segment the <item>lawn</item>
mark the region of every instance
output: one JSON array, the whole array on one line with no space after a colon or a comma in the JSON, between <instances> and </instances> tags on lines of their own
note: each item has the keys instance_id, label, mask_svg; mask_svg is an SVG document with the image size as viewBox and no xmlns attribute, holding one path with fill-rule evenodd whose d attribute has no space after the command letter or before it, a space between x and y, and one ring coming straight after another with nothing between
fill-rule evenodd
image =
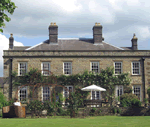
<instances>
[{"instance_id":1,"label":"lawn","mask_svg":"<svg viewBox=\"0 0 150 127\"><path fill-rule=\"evenodd\" d=\"M97 117L77 118L69 119L71 118L62 118L58 117L48 118L39 118L33 119L29 118L21 119L22 118L18 119L14 118L8 119L4 119L0 118L0 127L104 127L108 126L113 127L149 127L150 125L150 116L136 116L132 117L116 116L99 116Z\"/></svg>"}]
</instances>

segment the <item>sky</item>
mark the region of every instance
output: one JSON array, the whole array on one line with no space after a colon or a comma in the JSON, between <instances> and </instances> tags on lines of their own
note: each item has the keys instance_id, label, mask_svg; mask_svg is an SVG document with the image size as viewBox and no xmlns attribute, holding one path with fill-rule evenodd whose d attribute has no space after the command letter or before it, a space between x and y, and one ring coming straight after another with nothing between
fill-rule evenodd
<instances>
[{"instance_id":1,"label":"sky","mask_svg":"<svg viewBox=\"0 0 150 127\"><path fill-rule=\"evenodd\" d=\"M3 30L3 33L0 33L0 77L3 77L3 50L7 50L9 46L9 41L10 33L13 33L14 41L14 46L33 46L42 42L45 40L49 39L49 35L48 28L51 22L55 22L58 26L58 38L93 38L93 33L92 29L96 22L101 24L103 27L103 33L104 41L113 45L120 47L131 47L131 40L134 33L138 39L138 50L150 50L149 38L150 40L150 1L146 0L41 0L12 0L17 7L12 15L6 12L5 13L11 18L11 22L5 22L6 26Z\"/></svg>"}]
</instances>

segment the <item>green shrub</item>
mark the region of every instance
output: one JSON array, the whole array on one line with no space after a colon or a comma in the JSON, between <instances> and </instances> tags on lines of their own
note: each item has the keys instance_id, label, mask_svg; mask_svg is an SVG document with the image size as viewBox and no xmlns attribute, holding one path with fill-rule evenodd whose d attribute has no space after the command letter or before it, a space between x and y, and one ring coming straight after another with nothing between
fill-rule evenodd
<instances>
[{"instance_id":1,"label":"green shrub","mask_svg":"<svg viewBox=\"0 0 150 127\"><path fill-rule=\"evenodd\" d=\"M131 87L127 87L124 89L124 93L132 93L132 88Z\"/></svg>"},{"instance_id":2,"label":"green shrub","mask_svg":"<svg viewBox=\"0 0 150 127\"><path fill-rule=\"evenodd\" d=\"M69 113L70 111L70 115L71 119L73 116L74 118L77 113L78 109L78 105L77 94L76 96L75 92L70 92L69 96L70 97L66 99L66 102L69 103L68 108Z\"/></svg>"},{"instance_id":3,"label":"green shrub","mask_svg":"<svg viewBox=\"0 0 150 127\"><path fill-rule=\"evenodd\" d=\"M27 103L27 109L28 109L34 113L36 115L40 115L42 111L43 109L44 111L44 105L41 101L37 100L35 100L31 101L28 105Z\"/></svg>"},{"instance_id":4,"label":"green shrub","mask_svg":"<svg viewBox=\"0 0 150 127\"><path fill-rule=\"evenodd\" d=\"M44 104L44 109L47 110L47 115L53 115L54 111L55 113L54 108L54 104L49 101L45 101Z\"/></svg>"},{"instance_id":5,"label":"green shrub","mask_svg":"<svg viewBox=\"0 0 150 127\"><path fill-rule=\"evenodd\" d=\"M0 108L1 110L3 106L4 107L8 105L8 103L5 96L0 92Z\"/></svg>"},{"instance_id":6,"label":"green shrub","mask_svg":"<svg viewBox=\"0 0 150 127\"><path fill-rule=\"evenodd\" d=\"M56 115L57 113L58 116L62 116L66 114L65 110L61 107L58 107Z\"/></svg>"},{"instance_id":7,"label":"green shrub","mask_svg":"<svg viewBox=\"0 0 150 127\"><path fill-rule=\"evenodd\" d=\"M150 86L147 90L147 94L150 96Z\"/></svg>"},{"instance_id":8,"label":"green shrub","mask_svg":"<svg viewBox=\"0 0 150 127\"><path fill-rule=\"evenodd\" d=\"M121 114L122 112L120 108L118 108L117 113Z\"/></svg>"},{"instance_id":9,"label":"green shrub","mask_svg":"<svg viewBox=\"0 0 150 127\"><path fill-rule=\"evenodd\" d=\"M94 107L90 110L89 115L94 116L96 111L96 108Z\"/></svg>"},{"instance_id":10,"label":"green shrub","mask_svg":"<svg viewBox=\"0 0 150 127\"><path fill-rule=\"evenodd\" d=\"M141 103L137 96L131 93L128 94L126 93L120 96L120 102L123 107L141 107Z\"/></svg>"},{"instance_id":11,"label":"green shrub","mask_svg":"<svg viewBox=\"0 0 150 127\"><path fill-rule=\"evenodd\" d=\"M0 92L0 109L2 109L2 107L9 106L13 104L14 100L15 99L10 99L8 102L6 98L3 94L3 93Z\"/></svg>"}]
</instances>

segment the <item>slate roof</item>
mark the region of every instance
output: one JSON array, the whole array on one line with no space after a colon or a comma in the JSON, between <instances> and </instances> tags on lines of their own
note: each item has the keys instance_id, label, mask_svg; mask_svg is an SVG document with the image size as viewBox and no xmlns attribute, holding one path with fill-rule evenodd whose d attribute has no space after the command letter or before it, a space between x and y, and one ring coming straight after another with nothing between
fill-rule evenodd
<instances>
[{"instance_id":1,"label":"slate roof","mask_svg":"<svg viewBox=\"0 0 150 127\"><path fill-rule=\"evenodd\" d=\"M86 50L84 51L89 50L87 51L92 50L123 50L125 49L115 46L114 46L105 42L103 42L100 44L93 44L93 39L81 38L77 38L79 39L58 39L58 44L48 44L49 40L47 40L37 45L33 46L29 48L26 48L26 50Z\"/></svg>"},{"instance_id":2,"label":"slate roof","mask_svg":"<svg viewBox=\"0 0 150 127\"><path fill-rule=\"evenodd\" d=\"M3 81L4 83L4 81L3 77L0 77L0 88L3 88L4 86Z\"/></svg>"}]
</instances>

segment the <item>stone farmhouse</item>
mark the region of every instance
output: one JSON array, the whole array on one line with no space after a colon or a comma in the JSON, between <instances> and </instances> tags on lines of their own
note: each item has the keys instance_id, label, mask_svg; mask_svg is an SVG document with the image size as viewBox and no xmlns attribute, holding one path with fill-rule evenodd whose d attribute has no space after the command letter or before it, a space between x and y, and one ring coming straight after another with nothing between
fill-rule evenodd
<instances>
[{"instance_id":1,"label":"stone farmhouse","mask_svg":"<svg viewBox=\"0 0 150 127\"><path fill-rule=\"evenodd\" d=\"M3 92L5 96L9 99L15 97L16 88L12 88L12 82L11 71L18 71L18 76L22 76L24 71L28 72L30 68L37 68L42 71L43 76L48 74L44 70L48 70L55 74L55 75L59 75L63 74L68 75L80 73L84 72L84 70L94 71L100 73L101 69L105 69L107 67L114 66L114 70L116 75L128 72L130 77L132 80L130 85L133 90L133 94L137 95L142 103L144 100L148 96L146 92L150 84L150 50L138 50L137 38L135 34L131 40L131 47L118 47L105 42L102 36L102 26L100 23L96 23L93 27L93 38L82 38L74 39L64 38L58 39L58 27L56 23L52 23L48 28L49 32L49 39L44 41L41 43L34 46L14 46L13 43L14 39L12 33L9 39L9 49L3 51L4 67L4 72L3 77L10 79L5 83L3 85ZM39 89L38 98L43 101L49 99L51 89L45 86ZM28 86L19 90L18 95L21 102L24 98L28 98L29 92ZM114 92L116 97L121 95L124 93L124 89L122 85L117 85ZM94 90L91 94L91 99L101 99L101 92L95 92ZM61 92L62 92L65 97L68 93L68 92L62 88ZM65 86L70 90L74 90L73 86Z\"/></svg>"}]
</instances>

